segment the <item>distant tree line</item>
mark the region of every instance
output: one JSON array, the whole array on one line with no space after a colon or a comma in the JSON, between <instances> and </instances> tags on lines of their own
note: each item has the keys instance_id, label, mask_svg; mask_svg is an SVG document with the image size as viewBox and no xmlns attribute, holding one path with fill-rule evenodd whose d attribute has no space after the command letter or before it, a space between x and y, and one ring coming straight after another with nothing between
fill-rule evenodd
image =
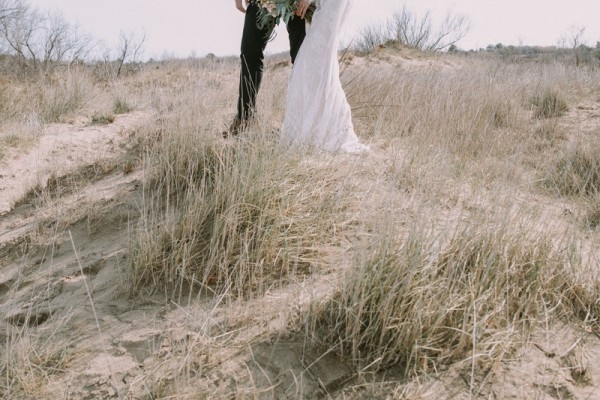
<instances>
[{"instance_id":1,"label":"distant tree line","mask_svg":"<svg viewBox=\"0 0 600 400\"><path fill-rule=\"evenodd\" d=\"M505 57L515 56L519 56L523 57L544 55L551 56L558 56L570 58L577 66L582 65L600 62L600 42L597 42L595 47L590 47L582 43L576 47L544 46L533 46L523 45L519 46L511 45L504 45L501 43L488 45L485 49L478 50L498 54Z\"/></svg>"},{"instance_id":2,"label":"distant tree line","mask_svg":"<svg viewBox=\"0 0 600 400\"><path fill-rule=\"evenodd\" d=\"M577 66L584 64L598 63L600 60L600 41L596 42L595 47L590 47L583 42L583 36L586 28L574 26L569 28L559 39L557 46L531 46L523 45L519 46L509 45L504 45L500 43L488 45L485 49L480 49L480 51L492 52L504 56L521 56L550 55L567 56L571 58Z\"/></svg>"}]
</instances>

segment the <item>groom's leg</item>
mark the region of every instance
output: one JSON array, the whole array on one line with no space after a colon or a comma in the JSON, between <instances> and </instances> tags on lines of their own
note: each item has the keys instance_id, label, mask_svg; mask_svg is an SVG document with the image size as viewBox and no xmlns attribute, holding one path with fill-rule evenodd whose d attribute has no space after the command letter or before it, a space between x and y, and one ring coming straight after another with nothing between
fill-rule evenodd
<instances>
[{"instance_id":1,"label":"groom's leg","mask_svg":"<svg viewBox=\"0 0 600 400\"><path fill-rule=\"evenodd\" d=\"M298 52L302 44L306 34L306 23L304 19L298 17L294 17L288 22L287 27L290 45L290 52L292 63L294 63Z\"/></svg>"},{"instance_id":2,"label":"groom's leg","mask_svg":"<svg viewBox=\"0 0 600 400\"><path fill-rule=\"evenodd\" d=\"M256 96L262 82L264 51L269 37L269 32L258 28L257 23L257 19L259 8L256 4L251 3L246 10L241 46L241 69L239 87L239 93L237 118L241 120L247 120L253 113L256 101Z\"/></svg>"}]
</instances>

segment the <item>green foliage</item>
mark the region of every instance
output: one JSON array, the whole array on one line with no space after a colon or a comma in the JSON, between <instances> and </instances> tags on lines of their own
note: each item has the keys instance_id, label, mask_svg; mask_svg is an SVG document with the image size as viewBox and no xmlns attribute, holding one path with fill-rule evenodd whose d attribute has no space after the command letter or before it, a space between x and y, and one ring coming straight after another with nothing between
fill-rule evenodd
<instances>
[{"instance_id":1,"label":"green foliage","mask_svg":"<svg viewBox=\"0 0 600 400\"><path fill-rule=\"evenodd\" d=\"M282 20L287 24L292 19L297 8L297 0L262 0L258 2L260 7L257 24L259 28L269 30L267 31L272 32L275 26L279 24ZM312 3L306 13L305 18L308 23L311 23L316 6Z\"/></svg>"}]
</instances>

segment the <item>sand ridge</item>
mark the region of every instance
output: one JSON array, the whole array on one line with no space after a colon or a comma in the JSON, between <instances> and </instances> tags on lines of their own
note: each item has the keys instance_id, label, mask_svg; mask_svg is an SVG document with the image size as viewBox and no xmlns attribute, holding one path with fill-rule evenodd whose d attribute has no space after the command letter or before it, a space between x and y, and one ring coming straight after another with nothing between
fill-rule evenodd
<instances>
[{"instance_id":1,"label":"sand ridge","mask_svg":"<svg viewBox=\"0 0 600 400\"><path fill-rule=\"evenodd\" d=\"M581 321L571 324L553 321L524 338L514 331L515 342L524 346L504 350L512 356L497 365L489 365L475 355L442 371L431 370L412 380L401 380L393 370L379 376L357 373L331 349L305 349L302 335L287 335L285 327L316 299L334 291L342 278L344 265L292 282L257 299L227 301L206 291L181 287L168 294L150 290L136 297L129 294L127 255L131 249L132 233L140 217L145 172L139 164L129 170L123 168L137 139L131 132L140 127L149 131L156 122L156 111L140 110L117 116L114 123L98 126L84 117L71 124L46 125L35 144L24 151L10 150L0 161L0 342L9 343L9 338L18 338L43 352L13 349L33 371L24 381L30 381L29 391L43 398L94 399L98 398L139 399L167 397L175 390L178 398L324 398L347 399L374 398L515 398L579 399L600 397L600 338L592 327ZM338 160L337 168L357 174L366 213L390 206L381 200L389 188L381 183L390 179L393 163L408 163L409 155L391 145L358 162L353 158ZM386 74L399 69L418 72L420 68L446 69L459 67L461 63L452 58L441 61L412 51L380 49L381 54L365 59L354 58L348 65L354 75L377 65ZM479 195L469 185L455 189L451 198L428 201L428 210L458 208L460 212L445 214L449 220L493 212L491 190ZM521 205L539 208L540 219L553 220L553 229L577 229L579 214L565 213L566 205L519 192L512 200ZM588 100L572 108L560 122L566 129L591 136L599 134L600 103ZM409 213L410 195L398 194L394 215ZM32 187L39 186L40 191L13 206ZM325 162L317 157L306 160L307 168ZM329 254L333 259L342 259L343 248Z\"/></svg>"}]
</instances>

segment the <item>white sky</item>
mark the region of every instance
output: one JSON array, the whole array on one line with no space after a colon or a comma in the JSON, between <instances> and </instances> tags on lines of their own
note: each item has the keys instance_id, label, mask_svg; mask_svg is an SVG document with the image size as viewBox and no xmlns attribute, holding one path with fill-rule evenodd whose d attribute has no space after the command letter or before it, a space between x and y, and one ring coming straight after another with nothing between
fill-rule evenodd
<instances>
[{"instance_id":1,"label":"white sky","mask_svg":"<svg viewBox=\"0 0 600 400\"><path fill-rule=\"evenodd\" d=\"M141 36L142 32L146 33L145 56L159 58L165 55L184 57L194 54L201 56L211 53L221 56L238 55L244 15L235 9L233 0L29 0L32 5L43 10L61 11L68 21L79 25L83 30L102 40L109 49L116 47L119 31L132 32ZM400 9L403 4L416 13L431 10L434 16L441 18L449 11L467 15L471 27L468 34L458 45L463 49L477 48L500 42L506 45L556 45L560 37L572 26L586 27L584 42L593 47L600 38L600 0L374 0L354 0L354 7L346 34L347 42L366 25L385 22L388 15ZM287 35L284 27L279 27L277 40L268 44L267 52L275 53L287 50Z\"/></svg>"}]
</instances>

